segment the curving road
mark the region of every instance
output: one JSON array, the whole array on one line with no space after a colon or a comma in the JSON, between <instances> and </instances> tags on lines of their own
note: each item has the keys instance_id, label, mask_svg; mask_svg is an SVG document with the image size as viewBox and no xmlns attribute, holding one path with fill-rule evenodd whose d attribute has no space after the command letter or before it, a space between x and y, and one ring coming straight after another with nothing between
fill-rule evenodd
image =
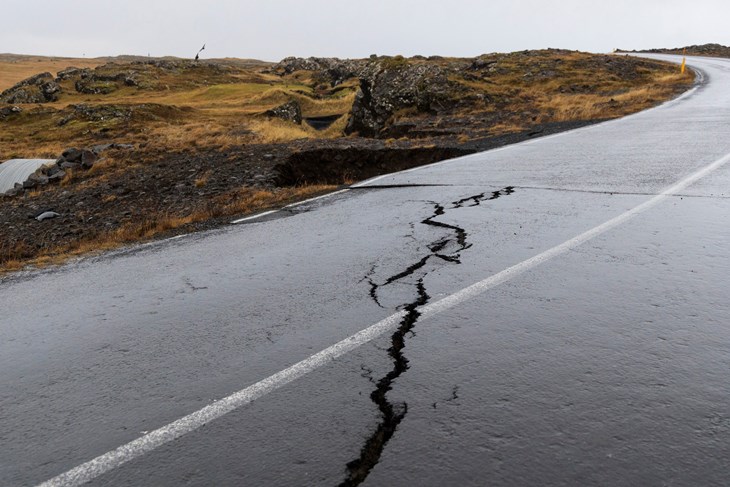
<instances>
[{"instance_id":1,"label":"curving road","mask_svg":"<svg viewBox=\"0 0 730 487\"><path fill-rule=\"evenodd\" d=\"M47 271L7 278L0 285L0 484L9 485L214 485L726 485L730 469L730 291L730 136L730 60L689 58L689 64L703 72L703 84L675 101L627 118L373 180L357 188L216 231L134 248Z\"/></svg>"}]
</instances>

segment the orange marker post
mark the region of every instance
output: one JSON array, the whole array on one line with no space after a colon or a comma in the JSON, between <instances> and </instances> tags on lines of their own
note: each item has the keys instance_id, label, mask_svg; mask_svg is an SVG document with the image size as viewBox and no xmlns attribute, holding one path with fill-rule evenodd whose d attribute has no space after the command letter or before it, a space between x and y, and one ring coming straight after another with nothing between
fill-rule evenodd
<instances>
[{"instance_id":1,"label":"orange marker post","mask_svg":"<svg viewBox=\"0 0 730 487\"><path fill-rule=\"evenodd\" d=\"M683 60L681 66L681 74L685 74L686 68L686 49L683 49Z\"/></svg>"}]
</instances>

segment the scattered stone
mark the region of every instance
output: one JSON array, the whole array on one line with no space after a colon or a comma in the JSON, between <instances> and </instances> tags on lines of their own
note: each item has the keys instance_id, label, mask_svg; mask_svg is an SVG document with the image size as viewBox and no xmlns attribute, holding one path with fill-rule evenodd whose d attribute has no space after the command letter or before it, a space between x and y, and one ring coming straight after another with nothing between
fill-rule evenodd
<instances>
[{"instance_id":1,"label":"scattered stone","mask_svg":"<svg viewBox=\"0 0 730 487\"><path fill-rule=\"evenodd\" d=\"M52 219L60 216L60 214L53 211L46 211L42 213L35 217L36 220L40 222L48 219Z\"/></svg>"}]
</instances>

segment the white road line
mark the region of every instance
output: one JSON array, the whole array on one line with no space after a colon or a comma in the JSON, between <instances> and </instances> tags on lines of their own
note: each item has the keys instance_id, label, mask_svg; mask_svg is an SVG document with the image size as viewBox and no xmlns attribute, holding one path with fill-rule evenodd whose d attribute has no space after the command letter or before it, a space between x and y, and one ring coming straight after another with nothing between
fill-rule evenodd
<instances>
[{"instance_id":1,"label":"white road line","mask_svg":"<svg viewBox=\"0 0 730 487\"><path fill-rule=\"evenodd\" d=\"M271 210L260 213L246 217L235 220L230 223L235 224L255 219L275 213L279 211L278 209L276 210Z\"/></svg>"},{"instance_id":2,"label":"white road line","mask_svg":"<svg viewBox=\"0 0 730 487\"><path fill-rule=\"evenodd\" d=\"M349 191L349 188L345 188L331 193L327 193L322 195L286 205L282 209L291 208L299 206L321 199L343 193ZM280 209L275 209L238 219L230 222L232 224L236 224L255 219L272 214L277 213Z\"/></svg>"},{"instance_id":3,"label":"white road line","mask_svg":"<svg viewBox=\"0 0 730 487\"><path fill-rule=\"evenodd\" d=\"M314 201L329 197L349 191L349 188L345 188L331 193L327 193L319 196L310 198L305 200L293 203L286 206L283 208L288 208L300 206Z\"/></svg>"},{"instance_id":4,"label":"white road line","mask_svg":"<svg viewBox=\"0 0 730 487\"><path fill-rule=\"evenodd\" d=\"M41 487L77 486L92 480L97 477L194 430L297 379L317 369L348 352L396 328L405 314L402 310L310 357L214 403L74 468L41 484ZM616 227L665 200L675 193L681 191L708 174L726 164L730 159L729 154L695 172L643 203L569 240L433 303L419 308L422 318L434 316L479 295Z\"/></svg>"}]
</instances>

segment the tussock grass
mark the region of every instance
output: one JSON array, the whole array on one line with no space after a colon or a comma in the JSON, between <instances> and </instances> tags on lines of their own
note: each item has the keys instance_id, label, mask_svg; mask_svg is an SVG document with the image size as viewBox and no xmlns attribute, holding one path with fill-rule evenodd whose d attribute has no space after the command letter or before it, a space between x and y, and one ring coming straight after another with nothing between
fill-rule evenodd
<instances>
[{"instance_id":1,"label":"tussock grass","mask_svg":"<svg viewBox=\"0 0 730 487\"><path fill-rule=\"evenodd\" d=\"M535 94L535 105L541 114L537 119L541 122L554 122L613 118L649 108L659 102L668 98L675 92L678 85L687 84L693 81L692 75L660 75L641 86L631 88L622 93L614 94Z\"/></svg>"},{"instance_id":2,"label":"tussock grass","mask_svg":"<svg viewBox=\"0 0 730 487\"><path fill-rule=\"evenodd\" d=\"M348 119L348 115L341 115L331 126L324 130L318 131L308 125L304 122L300 125L282 120L274 119L261 119L252 121L249 126L256 135L256 141L262 143L279 143L302 139L312 138L325 139L333 139L342 136Z\"/></svg>"}]
</instances>

